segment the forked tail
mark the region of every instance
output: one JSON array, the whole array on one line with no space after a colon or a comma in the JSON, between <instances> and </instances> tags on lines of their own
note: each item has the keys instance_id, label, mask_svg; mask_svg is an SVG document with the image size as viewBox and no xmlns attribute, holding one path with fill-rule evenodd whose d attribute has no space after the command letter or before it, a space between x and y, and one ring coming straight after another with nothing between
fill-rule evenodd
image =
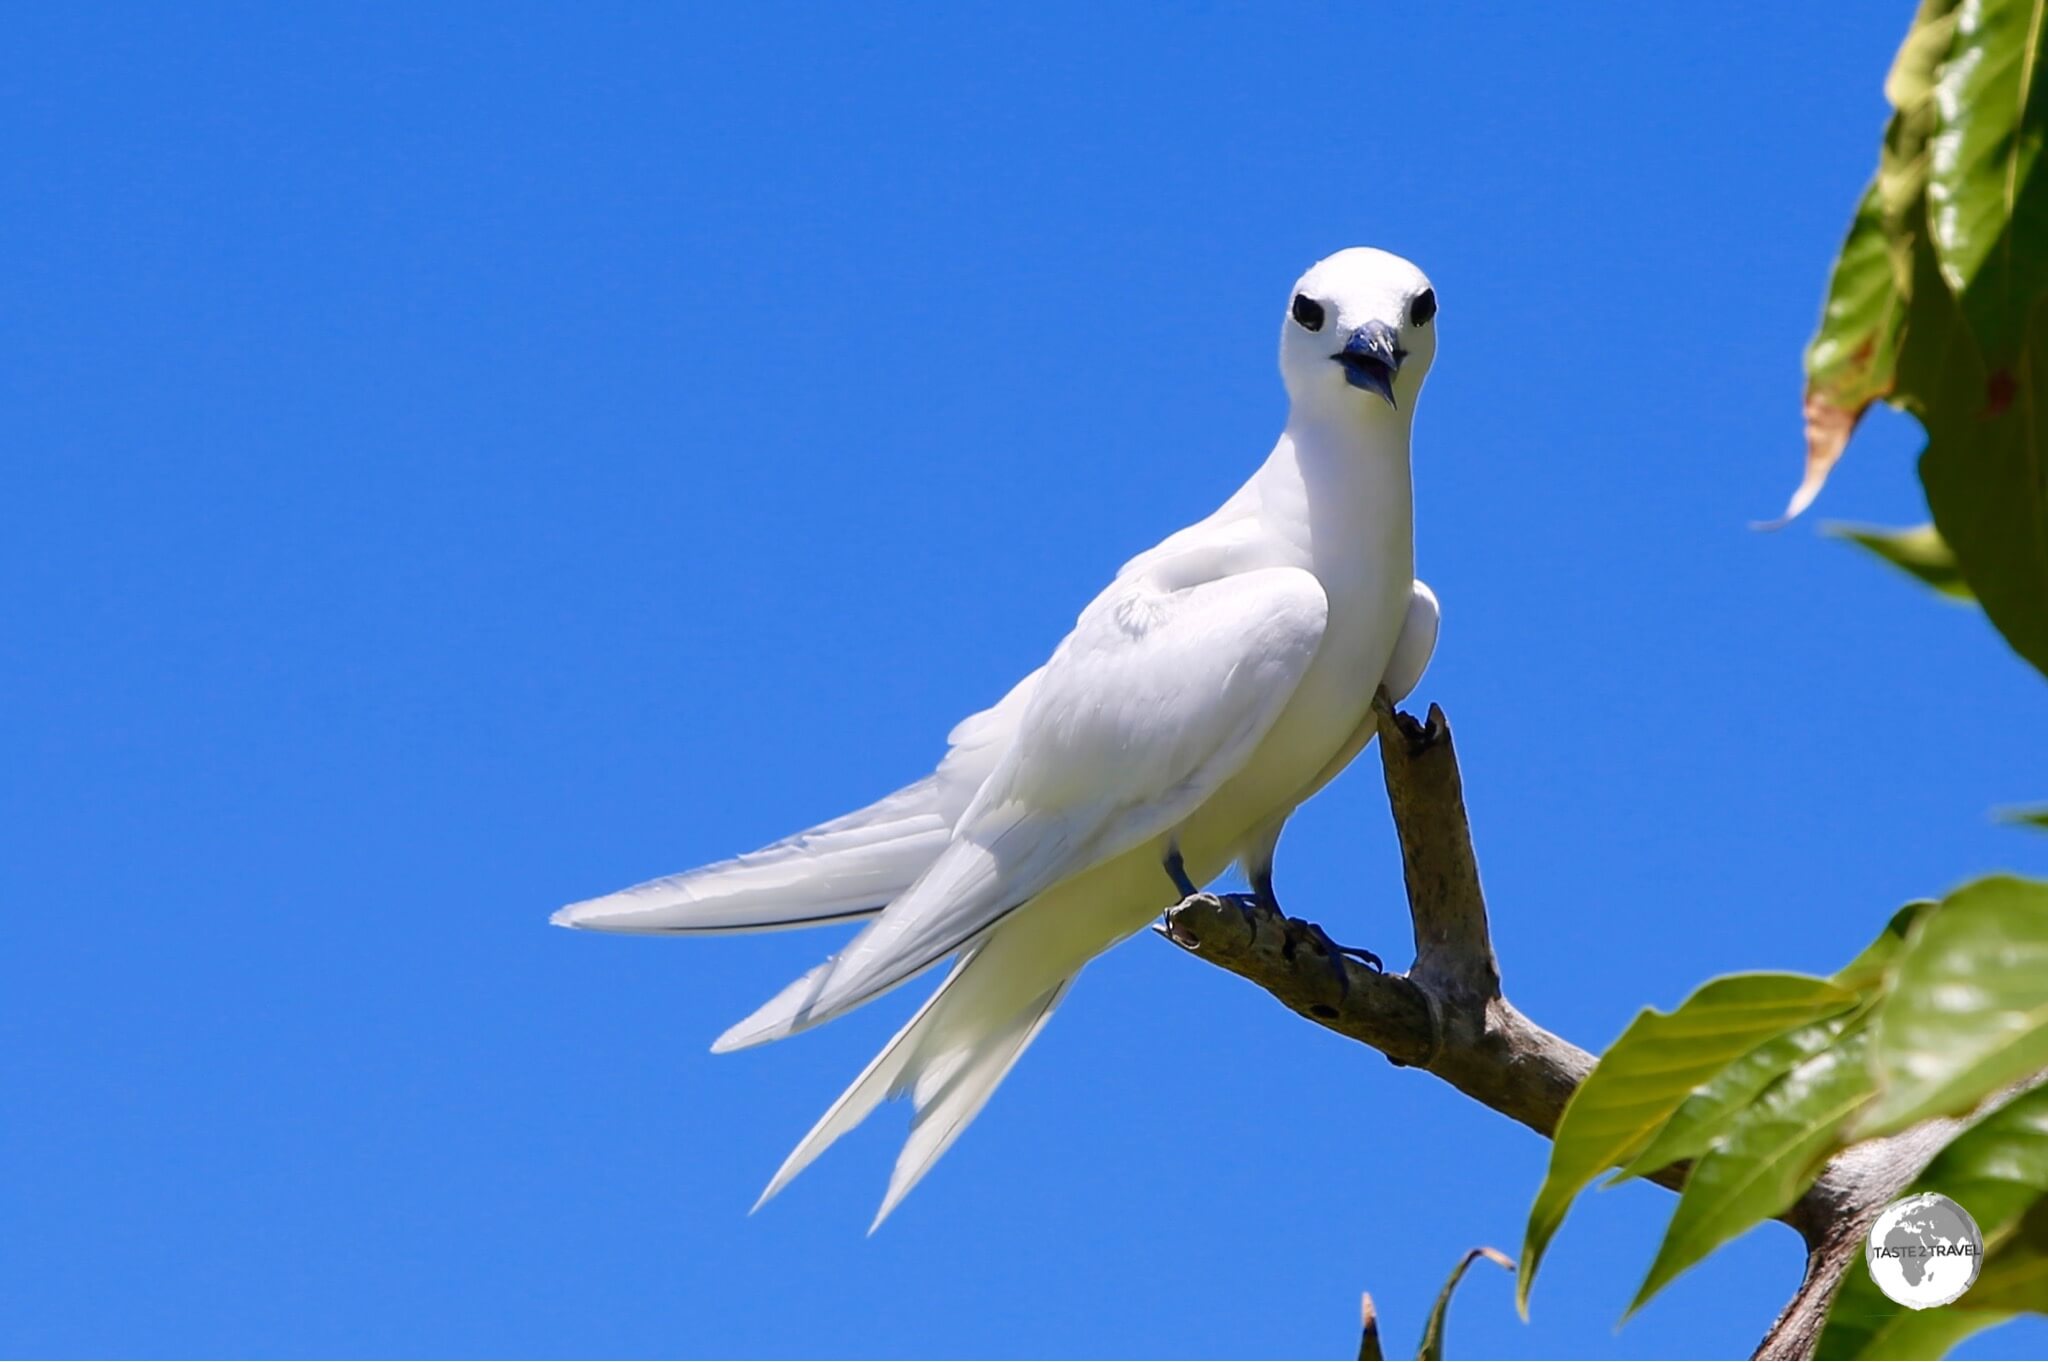
<instances>
[{"instance_id":1,"label":"forked tail","mask_svg":"<svg viewBox=\"0 0 2048 1362\"><path fill-rule=\"evenodd\" d=\"M963 956L940 987L821 1118L780 1167L756 1203L757 1211L841 1136L859 1124L885 1100L908 1095L914 1105L910 1131L896 1163L886 1195L869 1231L877 1229L969 1124L1045 1024L1071 984L1070 974L1019 1008L990 1010L989 994L1003 992L971 977L992 963L984 942Z\"/></svg>"}]
</instances>

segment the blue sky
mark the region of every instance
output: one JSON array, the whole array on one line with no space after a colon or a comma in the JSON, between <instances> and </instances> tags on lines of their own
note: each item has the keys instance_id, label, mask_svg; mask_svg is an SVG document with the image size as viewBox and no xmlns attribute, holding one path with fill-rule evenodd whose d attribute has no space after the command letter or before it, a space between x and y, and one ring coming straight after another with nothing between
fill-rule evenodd
<instances>
[{"instance_id":1,"label":"blue sky","mask_svg":"<svg viewBox=\"0 0 2048 1362\"><path fill-rule=\"evenodd\" d=\"M909 7L13 7L0 20L0 607L6 621L0 736L0 1349L54 1354L1342 1355L1367 1288L1403 1347L1465 1247L1516 1244L1547 1146L1438 1084L1300 1022L1250 987L1142 938L1100 960L979 1122L879 1236L863 1238L904 1120L890 1107L753 1219L745 1209L788 1148L914 1004L913 990L787 1046L714 1060L707 1042L833 944L789 935L692 944L574 936L544 926L554 905L747 848L895 787L933 760L947 727L1036 663L1120 560L1215 505L1265 454L1283 413L1274 342L1291 279L1335 247L1377 243L1423 263L1441 295L1441 351L1417 420L1418 563L1445 603L1444 641L1422 690L1456 725L1509 994L1537 1019L1591 1046L1717 971L1838 965L1902 902L1996 868L2048 872L2048 841L1991 824L1989 806L2042 798L2043 686L1986 627L1803 526L1753 534L1797 479L1799 352L1884 116L1879 83L1911 5L1855 7ZM1799 1245L1775 1225L1731 1245L1614 1333L1672 1202L1639 1186L1590 1196L1555 1243L1525 1326L1503 1275L1476 1270L1451 1319L1453 1356L1745 1354L1796 1281ZM1287 905L1406 964L1398 866L1371 758L1292 823L1279 867ZM1820 513L1894 523L1920 518L1912 426L1886 413L1861 434ZM1970 1356L2040 1356L2048 1326L1985 1335Z\"/></svg>"}]
</instances>

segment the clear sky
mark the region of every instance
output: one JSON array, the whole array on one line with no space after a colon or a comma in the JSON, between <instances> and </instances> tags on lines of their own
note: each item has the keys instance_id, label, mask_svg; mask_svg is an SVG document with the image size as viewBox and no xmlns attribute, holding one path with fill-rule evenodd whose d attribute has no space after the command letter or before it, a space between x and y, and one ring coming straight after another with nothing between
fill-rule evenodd
<instances>
[{"instance_id":1,"label":"clear sky","mask_svg":"<svg viewBox=\"0 0 2048 1362\"><path fill-rule=\"evenodd\" d=\"M1592 1047L1717 971L1838 966L1903 902L1999 867L2048 872L2048 840L1992 824L1990 806L2042 798L2048 693L1986 626L1805 526L1753 534L1797 480L1799 352L1882 127L1882 76L1912 5L937 6L10 7L0 21L0 699L0 1349L63 1354L1345 1355L1363 1288L1409 1348L1443 1274L1468 1245L1516 1247L1548 1146L1443 1086L1303 1023L1248 985L1140 938L1098 962L981 1119L879 1236L863 1238L905 1119L888 1107L757 1217L745 1211L782 1156L916 1002L916 987L795 1043L714 1060L708 1041L835 944L817 935L686 943L572 935L544 925L555 905L744 849L893 789L936 758L946 729L1038 662L1120 560L1213 507L1264 457L1284 412L1274 353L1289 282L1319 255L1362 242L1411 255L1439 289L1441 349L1417 418L1418 565L1445 603L1444 640L1422 690L1456 725L1509 994L1538 1020ZM1453 1356L1746 1354L1798 1276L1796 1238L1770 1225L1723 1251L1614 1333L1673 1201L1640 1186L1589 1196L1555 1243L1524 1326L1504 1275L1476 1268L1450 1323ZM1278 877L1288 907L1404 966L1407 923L1377 764L1370 756L1290 824ZM1887 413L1860 436L1819 513L1895 523L1921 518L1913 427ZM2041 1356L2048 1326L1985 1335L1971 1356Z\"/></svg>"}]
</instances>

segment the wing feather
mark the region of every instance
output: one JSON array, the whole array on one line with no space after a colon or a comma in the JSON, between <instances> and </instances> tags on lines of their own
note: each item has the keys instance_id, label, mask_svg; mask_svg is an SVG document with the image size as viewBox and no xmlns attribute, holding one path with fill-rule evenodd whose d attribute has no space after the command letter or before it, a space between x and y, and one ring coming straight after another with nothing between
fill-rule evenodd
<instances>
[{"instance_id":1,"label":"wing feather","mask_svg":"<svg viewBox=\"0 0 2048 1362\"><path fill-rule=\"evenodd\" d=\"M1006 749L1040 673L1035 670L993 706L961 721L948 736L949 751L934 773L865 808L814 827L750 853L567 906L552 915L555 925L615 932L658 934L733 934L818 926L874 916L911 885L947 846L955 825Z\"/></svg>"},{"instance_id":2,"label":"wing feather","mask_svg":"<svg viewBox=\"0 0 2048 1362\"><path fill-rule=\"evenodd\" d=\"M1327 599L1313 575L1296 568L1265 568L1166 591L1147 579L1118 582L1091 604L1040 675L1008 746L932 866L835 958L812 972L723 1036L714 1048L728 1050L779 1038L843 1014L926 969L1056 883L1172 831L1245 764L1279 716L1314 657L1327 621Z\"/></svg>"}]
</instances>

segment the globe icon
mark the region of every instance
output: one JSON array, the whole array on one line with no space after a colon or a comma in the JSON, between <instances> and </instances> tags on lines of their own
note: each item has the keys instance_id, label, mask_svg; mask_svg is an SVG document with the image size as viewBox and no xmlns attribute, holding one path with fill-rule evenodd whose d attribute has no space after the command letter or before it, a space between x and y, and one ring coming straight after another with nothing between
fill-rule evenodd
<instances>
[{"instance_id":1,"label":"globe icon","mask_svg":"<svg viewBox=\"0 0 2048 1362\"><path fill-rule=\"evenodd\" d=\"M1924 1193L1900 1199L1885 1208L1871 1227L1866 1244L1866 1261L1876 1285L1894 1302L1916 1310L1948 1304L1959 1298L1975 1282L1982 1264L1983 1240L1976 1222L1958 1203L1939 1193Z\"/></svg>"}]
</instances>

